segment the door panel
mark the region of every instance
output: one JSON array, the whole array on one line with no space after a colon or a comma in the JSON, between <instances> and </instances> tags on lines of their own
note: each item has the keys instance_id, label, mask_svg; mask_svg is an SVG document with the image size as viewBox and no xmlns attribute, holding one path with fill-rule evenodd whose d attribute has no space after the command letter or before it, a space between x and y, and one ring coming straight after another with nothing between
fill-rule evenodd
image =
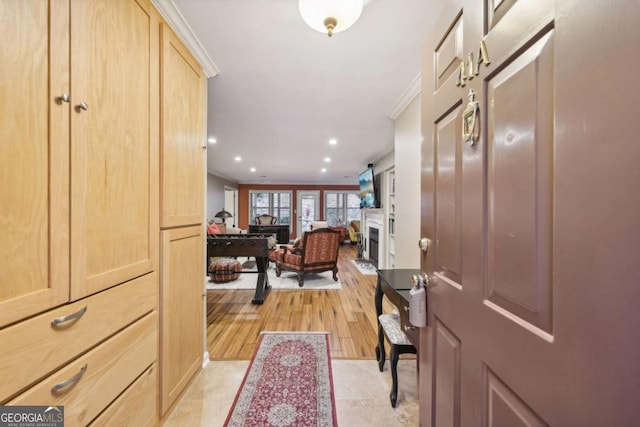
<instances>
[{"instance_id":1,"label":"door panel","mask_svg":"<svg viewBox=\"0 0 640 427\"><path fill-rule=\"evenodd\" d=\"M487 407L485 411L487 417L485 426L494 427L544 427L549 426L541 419L505 384L490 370L487 367Z\"/></svg>"},{"instance_id":2,"label":"door panel","mask_svg":"<svg viewBox=\"0 0 640 427\"><path fill-rule=\"evenodd\" d=\"M542 38L494 76L487 79L487 125L488 129L487 148L487 267L488 271L487 298L504 309L551 334L553 234L552 225L553 195L553 64L553 30Z\"/></svg>"},{"instance_id":3,"label":"door panel","mask_svg":"<svg viewBox=\"0 0 640 427\"><path fill-rule=\"evenodd\" d=\"M72 164L72 300L152 271L157 258L157 202L157 179L150 179L157 174L158 38L157 20L147 0L133 1L92 0L72 3L71 14L73 87L71 148ZM76 107L86 101L87 111Z\"/></svg>"},{"instance_id":4,"label":"door panel","mask_svg":"<svg viewBox=\"0 0 640 427\"><path fill-rule=\"evenodd\" d=\"M0 7L0 32L5 40L0 52L0 173L0 257L2 264L0 271L0 327L67 301L69 296L68 236L69 232L69 185L68 136L69 105L58 98L64 93L69 93L69 29L68 2L28 2L16 0L1 2Z\"/></svg>"},{"instance_id":5,"label":"door panel","mask_svg":"<svg viewBox=\"0 0 640 427\"><path fill-rule=\"evenodd\" d=\"M446 427L450 426L455 427L460 426L460 413L461 395L460 391L461 383L461 341L437 318L434 327L433 361L434 370L433 374L434 382L434 402L435 406L434 415L435 425Z\"/></svg>"},{"instance_id":6,"label":"door panel","mask_svg":"<svg viewBox=\"0 0 640 427\"><path fill-rule=\"evenodd\" d=\"M435 157L436 179L435 191L436 225L436 267L436 274L453 281L454 286L461 286L461 234L462 206L461 181L462 169L460 136L461 122L461 108L457 106L435 125L436 131L435 141L436 151Z\"/></svg>"},{"instance_id":7,"label":"door panel","mask_svg":"<svg viewBox=\"0 0 640 427\"><path fill-rule=\"evenodd\" d=\"M464 29L462 15L461 11L454 19L450 27L444 35L441 43L436 48L434 52L435 71L435 89L441 88L451 76L455 74L461 61L463 61L463 43Z\"/></svg>"},{"instance_id":8,"label":"door panel","mask_svg":"<svg viewBox=\"0 0 640 427\"><path fill-rule=\"evenodd\" d=\"M162 23L161 28L162 58L162 99L161 103L162 115L161 182L161 228L198 224L203 222L204 160L204 137L203 133L204 119L204 75L200 66L169 27Z\"/></svg>"},{"instance_id":9,"label":"door panel","mask_svg":"<svg viewBox=\"0 0 640 427\"><path fill-rule=\"evenodd\" d=\"M195 374L201 369L203 342L203 297L201 292L204 274L202 261L204 236L202 226L194 226L161 231L162 249L161 294L161 316L160 323L162 340L160 346L161 384L160 399L161 413L163 416L183 391Z\"/></svg>"}]
</instances>

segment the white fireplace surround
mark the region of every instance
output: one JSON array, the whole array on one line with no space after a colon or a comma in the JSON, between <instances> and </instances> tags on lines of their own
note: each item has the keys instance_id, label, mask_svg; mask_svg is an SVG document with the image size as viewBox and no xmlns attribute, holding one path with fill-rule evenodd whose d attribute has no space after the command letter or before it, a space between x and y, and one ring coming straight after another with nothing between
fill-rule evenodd
<instances>
[{"instance_id":1,"label":"white fireplace surround","mask_svg":"<svg viewBox=\"0 0 640 427\"><path fill-rule=\"evenodd\" d=\"M363 259L370 259L370 255L369 250L370 250L369 233L370 228L378 229L379 234L378 251L377 257L378 261L378 268L386 268L384 257L380 255L385 253L384 248L386 243L384 238L385 234L383 215L384 211L381 209L363 209L363 218L364 228L362 237L365 242L365 249L363 253Z\"/></svg>"}]
</instances>

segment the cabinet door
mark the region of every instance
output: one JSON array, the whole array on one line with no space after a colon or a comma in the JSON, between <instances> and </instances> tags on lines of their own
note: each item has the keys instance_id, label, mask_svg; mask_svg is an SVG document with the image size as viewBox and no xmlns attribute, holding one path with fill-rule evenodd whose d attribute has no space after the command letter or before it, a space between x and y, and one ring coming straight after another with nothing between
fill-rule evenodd
<instances>
[{"instance_id":1,"label":"cabinet door","mask_svg":"<svg viewBox=\"0 0 640 427\"><path fill-rule=\"evenodd\" d=\"M72 299L76 299L152 271L157 267L157 197L158 85L158 17L148 0L86 0L71 3L71 63L73 96L71 118L71 173L72 177L71 230Z\"/></svg>"},{"instance_id":2,"label":"cabinet door","mask_svg":"<svg viewBox=\"0 0 640 427\"><path fill-rule=\"evenodd\" d=\"M161 228L198 224L203 223L204 183L204 116L204 99L205 81L202 68L167 25L161 24L162 53L161 58L161 103L162 119L161 142Z\"/></svg>"},{"instance_id":3,"label":"cabinet door","mask_svg":"<svg viewBox=\"0 0 640 427\"><path fill-rule=\"evenodd\" d=\"M0 180L0 327L64 302L69 297L68 230L69 217L68 200L68 134L69 104L61 100L62 95L69 92L69 52L68 1L59 1L52 5L45 1L39 2L15 0L0 2L0 32L5 40L0 52Z\"/></svg>"},{"instance_id":4,"label":"cabinet door","mask_svg":"<svg viewBox=\"0 0 640 427\"><path fill-rule=\"evenodd\" d=\"M204 235L202 226L190 227L161 231L161 255L162 259L161 282L161 347L160 352L161 374L161 415L165 413L200 368L203 352L204 320L203 292L205 276L203 258Z\"/></svg>"}]
</instances>

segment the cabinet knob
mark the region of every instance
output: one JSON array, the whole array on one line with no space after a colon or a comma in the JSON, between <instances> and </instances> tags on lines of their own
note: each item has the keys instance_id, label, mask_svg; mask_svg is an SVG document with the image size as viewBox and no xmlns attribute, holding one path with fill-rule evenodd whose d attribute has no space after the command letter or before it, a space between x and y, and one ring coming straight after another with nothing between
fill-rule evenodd
<instances>
[{"instance_id":1,"label":"cabinet knob","mask_svg":"<svg viewBox=\"0 0 640 427\"><path fill-rule=\"evenodd\" d=\"M62 102L68 103L70 102L70 98L69 94L65 93L64 93L56 99Z\"/></svg>"},{"instance_id":2,"label":"cabinet knob","mask_svg":"<svg viewBox=\"0 0 640 427\"><path fill-rule=\"evenodd\" d=\"M88 104L84 101L77 105L78 110L84 110L84 111L88 110Z\"/></svg>"}]
</instances>

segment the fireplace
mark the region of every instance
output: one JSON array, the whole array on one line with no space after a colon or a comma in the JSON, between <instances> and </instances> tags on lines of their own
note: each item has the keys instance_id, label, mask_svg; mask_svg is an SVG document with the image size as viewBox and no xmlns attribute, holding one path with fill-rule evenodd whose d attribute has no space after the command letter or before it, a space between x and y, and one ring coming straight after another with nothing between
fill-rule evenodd
<instances>
[{"instance_id":1,"label":"fireplace","mask_svg":"<svg viewBox=\"0 0 640 427\"><path fill-rule=\"evenodd\" d=\"M378 257L379 247L379 229L371 227L369 229L369 249L368 251L369 261L377 267L378 265L378 261L379 255Z\"/></svg>"}]
</instances>

